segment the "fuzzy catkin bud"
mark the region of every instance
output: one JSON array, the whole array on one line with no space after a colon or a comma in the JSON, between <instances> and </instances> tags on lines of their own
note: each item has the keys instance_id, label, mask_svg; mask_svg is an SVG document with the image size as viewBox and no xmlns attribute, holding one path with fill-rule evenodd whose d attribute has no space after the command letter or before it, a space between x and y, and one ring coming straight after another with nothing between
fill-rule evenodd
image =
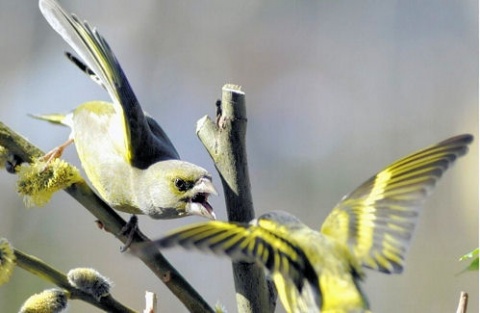
<instances>
[{"instance_id":1,"label":"fuzzy catkin bud","mask_svg":"<svg viewBox=\"0 0 480 313\"><path fill-rule=\"evenodd\" d=\"M108 296L110 292L111 284L109 280L94 269L88 268L76 268L69 271L67 275L68 280L71 285L91 295L98 301L103 297Z\"/></svg>"},{"instance_id":2,"label":"fuzzy catkin bud","mask_svg":"<svg viewBox=\"0 0 480 313\"><path fill-rule=\"evenodd\" d=\"M61 312L66 309L68 302L69 295L67 291L59 289L49 289L41 292L42 293L35 294L28 298L20 309L19 313L57 313Z\"/></svg>"},{"instance_id":3,"label":"fuzzy catkin bud","mask_svg":"<svg viewBox=\"0 0 480 313\"><path fill-rule=\"evenodd\" d=\"M15 266L15 259L16 259L13 248L8 241L4 238L0 238L0 285L6 283L10 278L12 273Z\"/></svg>"},{"instance_id":4,"label":"fuzzy catkin bud","mask_svg":"<svg viewBox=\"0 0 480 313\"><path fill-rule=\"evenodd\" d=\"M42 206L46 204L55 192L66 188L73 184L83 180L77 168L60 159L54 159L49 162L38 160L29 165L25 164L21 166L18 172L19 178L17 184L17 188L19 193L24 196L24 201L27 207L38 206Z\"/></svg>"},{"instance_id":5,"label":"fuzzy catkin bud","mask_svg":"<svg viewBox=\"0 0 480 313\"><path fill-rule=\"evenodd\" d=\"M4 167L8 159L8 150L4 147L0 145L0 169Z\"/></svg>"}]
</instances>

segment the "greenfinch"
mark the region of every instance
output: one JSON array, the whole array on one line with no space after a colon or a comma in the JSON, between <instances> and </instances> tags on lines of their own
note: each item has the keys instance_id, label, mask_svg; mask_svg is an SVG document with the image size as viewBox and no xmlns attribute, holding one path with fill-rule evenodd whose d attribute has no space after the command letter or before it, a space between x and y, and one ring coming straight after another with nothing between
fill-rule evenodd
<instances>
[{"instance_id":1,"label":"greenfinch","mask_svg":"<svg viewBox=\"0 0 480 313\"><path fill-rule=\"evenodd\" d=\"M106 89L113 102L93 101L82 104L67 115L56 114L39 116L40 118L69 126L72 130L69 141L53 150L47 157L57 157L69 143L73 141L83 168L92 185L101 197L114 208L124 212L135 214L145 214L155 219L168 219L194 215L215 219L215 214L208 200L209 195L216 193L211 176L204 168L182 160L167 135L156 121L143 111L117 59L104 38L94 29L74 15L70 15L54 0L39 0L40 11L51 26L75 51L85 63L69 55L69 57L98 83Z\"/></svg>"},{"instance_id":2,"label":"greenfinch","mask_svg":"<svg viewBox=\"0 0 480 313\"><path fill-rule=\"evenodd\" d=\"M398 160L365 182L339 202L327 217L319 231L313 230L289 213L278 211L267 213L247 224L232 223L217 221L189 225L175 231L154 243L161 249L179 245L187 249L193 248L229 257L236 261L256 262L264 267L270 273L286 312L333 312L338 313L369 312L369 305L360 285L365 275L363 267L386 273L399 273L403 271L406 254L422 204L442 175L458 157L464 155L473 139L472 135L459 135Z\"/></svg>"}]
</instances>

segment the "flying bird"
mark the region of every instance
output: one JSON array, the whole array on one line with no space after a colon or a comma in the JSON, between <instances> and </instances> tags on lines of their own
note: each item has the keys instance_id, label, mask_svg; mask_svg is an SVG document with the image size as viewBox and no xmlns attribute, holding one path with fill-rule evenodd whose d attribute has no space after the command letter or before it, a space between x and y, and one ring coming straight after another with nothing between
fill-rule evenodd
<instances>
[{"instance_id":1,"label":"flying bird","mask_svg":"<svg viewBox=\"0 0 480 313\"><path fill-rule=\"evenodd\" d=\"M167 248L179 245L187 249L195 249L226 256L238 262L256 262L265 268L271 275L281 301L288 313L319 312L351 313L370 312L367 299L359 284L365 278L364 267L385 273L401 273L404 267L405 258L421 207L439 179L457 158L467 153L467 147L473 140L472 135L461 135L446 140L398 160L369 179L345 197L335 206L318 231L310 228L290 213L279 211L267 213L247 224L214 221L189 225L174 231L153 243L160 248Z\"/></svg>"}]
</instances>

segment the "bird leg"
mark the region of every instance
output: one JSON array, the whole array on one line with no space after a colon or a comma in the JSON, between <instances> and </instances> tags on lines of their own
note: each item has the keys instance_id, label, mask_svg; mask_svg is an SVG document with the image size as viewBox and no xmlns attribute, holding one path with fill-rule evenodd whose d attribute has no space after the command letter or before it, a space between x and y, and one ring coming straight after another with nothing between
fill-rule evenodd
<instances>
[{"instance_id":1,"label":"bird leg","mask_svg":"<svg viewBox=\"0 0 480 313\"><path fill-rule=\"evenodd\" d=\"M43 160L47 162L48 165L52 160L53 160L60 157L67 146L71 144L74 140L73 138L69 138L67 141L60 145L54 148L47 153L42 157Z\"/></svg>"},{"instance_id":2,"label":"bird leg","mask_svg":"<svg viewBox=\"0 0 480 313\"><path fill-rule=\"evenodd\" d=\"M122 250L119 251L124 252L129 248L133 241L133 238L138 228L138 218L136 215L132 215L128 222L123 226L119 234L127 237L125 244L121 249Z\"/></svg>"}]
</instances>

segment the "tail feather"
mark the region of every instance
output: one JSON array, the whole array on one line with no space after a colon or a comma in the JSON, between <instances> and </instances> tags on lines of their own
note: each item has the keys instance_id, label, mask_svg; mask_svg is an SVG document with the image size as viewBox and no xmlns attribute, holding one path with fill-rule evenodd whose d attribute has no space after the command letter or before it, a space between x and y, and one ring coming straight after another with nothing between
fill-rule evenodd
<instances>
[{"instance_id":1,"label":"tail feather","mask_svg":"<svg viewBox=\"0 0 480 313\"><path fill-rule=\"evenodd\" d=\"M71 123L69 121L68 114L52 113L54 114L44 114L40 115L32 114L27 114L31 117L36 119L45 121L49 122L53 124L61 125L70 127Z\"/></svg>"}]
</instances>

